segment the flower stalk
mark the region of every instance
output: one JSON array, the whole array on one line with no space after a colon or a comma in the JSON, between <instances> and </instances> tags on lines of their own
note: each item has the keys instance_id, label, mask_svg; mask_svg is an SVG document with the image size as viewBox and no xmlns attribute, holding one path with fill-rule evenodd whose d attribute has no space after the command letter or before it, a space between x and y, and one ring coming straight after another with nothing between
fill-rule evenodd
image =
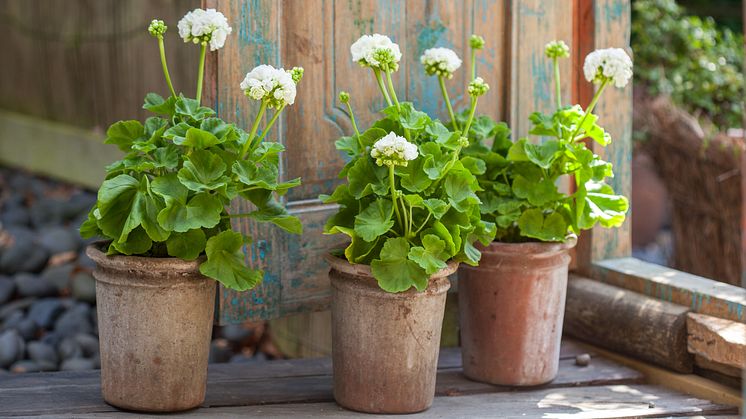
<instances>
[{"instance_id":1,"label":"flower stalk","mask_svg":"<svg viewBox=\"0 0 746 419\"><path fill-rule=\"evenodd\" d=\"M203 43L201 46L198 71L197 87L196 96L197 103L201 103L202 88L203 86L204 70L206 54L207 44Z\"/></svg>"},{"instance_id":2,"label":"flower stalk","mask_svg":"<svg viewBox=\"0 0 746 419\"><path fill-rule=\"evenodd\" d=\"M164 75L167 84L172 96L176 97L176 93L171 80L166 58L164 41L162 36L158 36L158 40L160 55L161 62Z\"/></svg>"},{"instance_id":3,"label":"flower stalk","mask_svg":"<svg viewBox=\"0 0 746 419\"><path fill-rule=\"evenodd\" d=\"M574 140L579 133L583 125L587 119L589 114L593 114L592 113L605 87L609 84L609 80L603 80L598 89L594 95L591 101L587 107L585 113L583 117L569 138ZM580 139L585 138L585 136L581 136Z\"/></svg>"},{"instance_id":4,"label":"flower stalk","mask_svg":"<svg viewBox=\"0 0 746 419\"><path fill-rule=\"evenodd\" d=\"M459 128L449 97L445 83L444 76L438 76L439 85L450 117L453 125L454 129L458 130Z\"/></svg>"},{"instance_id":5,"label":"flower stalk","mask_svg":"<svg viewBox=\"0 0 746 419\"><path fill-rule=\"evenodd\" d=\"M253 142L256 133L258 128L259 123L265 112L267 107L267 101L262 101L258 112L254 122L252 125L247 141L244 143L241 154L241 158L244 158L246 154L249 150Z\"/></svg>"}]
</instances>

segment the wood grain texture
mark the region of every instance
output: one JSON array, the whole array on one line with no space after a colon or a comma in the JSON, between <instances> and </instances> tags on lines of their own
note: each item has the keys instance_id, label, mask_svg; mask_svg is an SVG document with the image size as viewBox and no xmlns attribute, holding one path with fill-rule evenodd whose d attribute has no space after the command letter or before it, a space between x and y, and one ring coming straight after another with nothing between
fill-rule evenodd
<instances>
[{"instance_id":1,"label":"wood grain texture","mask_svg":"<svg viewBox=\"0 0 746 419\"><path fill-rule=\"evenodd\" d=\"M331 358L312 359L277 361L254 364L214 364L209 367L207 396L200 414L205 415L220 407L296 403L316 403L333 401L332 391ZM100 395L99 371L48 373L0 376L0 415L54 415L62 417L96 412L110 414L118 411L103 402ZM594 356L590 366L584 367L575 366L574 359L577 354L589 351L580 347L572 341L563 341L559 375L553 382L543 387L546 391L571 387L589 388L593 385L634 385L641 382L642 375L634 370L619 366L600 357ZM533 390L494 386L467 380L461 373L461 356L458 348L442 349L439 364L439 371L436 395L457 406L464 406L459 397L445 397L500 393L514 396L520 392ZM503 403L507 398L497 398Z\"/></svg>"},{"instance_id":2,"label":"wood grain texture","mask_svg":"<svg viewBox=\"0 0 746 419\"><path fill-rule=\"evenodd\" d=\"M620 287L662 300L689 307L691 311L725 319L746 323L746 290L742 288L679 271L659 265L649 263L633 258L608 259L595 264L592 277L608 284Z\"/></svg>"},{"instance_id":3,"label":"wood grain texture","mask_svg":"<svg viewBox=\"0 0 746 419\"><path fill-rule=\"evenodd\" d=\"M739 369L746 369L746 324L735 322L714 317L690 312L687 318L688 351L708 361Z\"/></svg>"},{"instance_id":4,"label":"wood grain texture","mask_svg":"<svg viewBox=\"0 0 746 419\"><path fill-rule=\"evenodd\" d=\"M574 276L569 280L565 314L564 330L568 335L678 372L689 373L693 371L693 358L687 350L687 307L661 301L592 280Z\"/></svg>"},{"instance_id":5,"label":"wood grain texture","mask_svg":"<svg viewBox=\"0 0 746 419\"><path fill-rule=\"evenodd\" d=\"M607 87L594 112L599 117L598 122L611 136L612 142L608 147L592 146L594 152L613 165L614 175L610 182L616 193L631 197L632 118L632 82L623 89ZM616 47L626 49L631 55L630 42L630 29L631 9L630 0L593 0L593 25L588 25L586 34L581 32L580 37L588 36L593 39L593 49ZM605 229L598 227L581 234L577 250L578 269L587 275L593 262L616 257L625 257L631 255L631 224L629 220L633 215L628 213L626 222L619 229Z\"/></svg>"},{"instance_id":6,"label":"wood grain texture","mask_svg":"<svg viewBox=\"0 0 746 419\"><path fill-rule=\"evenodd\" d=\"M103 129L119 119L145 118L146 112L141 109L145 93L153 91L166 95L168 91L162 74L157 43L146 31L152 18L162 18L169 27L165 40L170 72L176 89L190 96L194 94L198 62L198 47L184 44L178 35L177 22L186 12L199 6L199 0L135 0L123 2L116 0L75 0L52 2L41 0L7 0L0 3L0 28L5 38L3 56L7 64L0 67L0 108L28 114L85 128Z\"/></svg>"},{"instance_id":7,"label":"wood grain texture","mask_svg":"<svg viewBox=\"0 0 746 419\"><path fill-rule=\"evenodd\" d=\"M330 193L339 182L337 174L347 161L334 147L335 139L352 132L350 119L345 108L336 99L340 91L350 92L358 126L364 130L384 104L371 71L352 62L348 48L360 35L374 32L386 34L401 46L404 55L399 71L392 76L400 100L409 100L434 115L445 116L445 106L440 97L436 79L425 76L418 58L425 49L436 46L454 47L464 60L464 65L447 84L457 109L464 109L468 99L463 94L467 84L468 64L468 37L476 31L489 42L478 58L478 71L494 89L480 100L480 111L502 121L506 116L506 98L509 90L507 50L509 0L475 0L456 2L430 0L421 2L397 1L287 0L280 2L265 0L204 0L206 6L215 7L226 15L234 30L223 49L208 59L207 103L213 104L221 117L246 128L251 122L257 106L246 99L237 86L247 71L261 63L284 67L303 66L306 74L299 86L295 104L287 108L270 137L286 145L281 170L282 179L303 178L303 185L289 192L286 198L287 207L302 220L305 230L301 237L291 236L271 227L243 220L238 221L234 226L254 237L247 262L265 269L264 284L249 293L237 293L222 289L219 294L219 322L224 323L274 318L294 313L326 309L329 301L328 267L321 256L331 249L343 245L343 237L322 235L326 218L336 210L335 206L321 204L317 198L320 193ZM236 202L232 210L246 212L246 203Z\"/></svg>"}]
</instances>

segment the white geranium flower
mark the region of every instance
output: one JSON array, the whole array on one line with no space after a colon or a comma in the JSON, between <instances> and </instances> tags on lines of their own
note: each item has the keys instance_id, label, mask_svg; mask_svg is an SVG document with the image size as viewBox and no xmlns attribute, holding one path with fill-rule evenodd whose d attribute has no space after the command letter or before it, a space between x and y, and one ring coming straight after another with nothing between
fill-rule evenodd
<instances>
[{"instance_id":1,"label":"white geranium flower","mask_svg":"<svg viewBox=\"0 0 746 419\"><path fill-rule=\"evenodd\" d=\"M442 76L449 79L453 77L453 73L461 66L462 61L453 50L446 48L431 48L424 51L424 52L420 59L421 62L424 66L427 74L433 76L433 75Z\"/></svg>"},{"instance_id":2,"label":"white geranium flower","mask_svg":"<svg viewBox=\"0 0 746 419\"><path fill-rule=\"evenodd\" d=\"M376 161L379 166L396 166L394 165L407 166L407 161L415 160L419 155L417 146L409 142L404 138L395 134L394 132L391 132L375 142L371 150L370 154Z\"/></svg>"},{"instance_id":3,"label":"white geranium flower","mask_svg":"<svg viewBox=\"0 0 746 419\"><path fill-rule=\"evenodd\" d=\"M402 56L399 46L386 36L377 34L371 35L363 35L351 45L350 49L353 62L356 62L363 66L367 66L378 69L384 69L385 66L390 70L397 70L399 62Z\"/></svg>"},{"instance_id":4,"label":"white geranium flower","mask_svg":"<svg viewBox=\"0 0 746 419\"><path fill-rule=\"evenodd\" d=\"M226 17L220 12L213 9L205 10L199 8L187 13L178 23L179 34L185 42L191 42L204 45L210 44L210 50L214 51L223 47L228 34L232 33L232 29L228 24Z\"/></svg>"},{"instance_id":5,"label":"white geranium flower","mask_svg":"<svg viewBox=\"0 0 746 419\"><path fill-rule=\"evenodd\" d=\"M623 49L617 48L610 48L593 51L586 57L583 68L585 78L590 82L597 84L607 81L612 83L619 88L626 86L633 74L632 67L633 67L632 60Z\"/></svg>"},{"instance_id":6,"label":"white geranium flower","mask_svg":"<svg viewBox=\"0 0 746 419\"><path fill-rule=\"evenodd\" d=\"M293 79L292 74L281 68L277 69L269 65L259 65L245 75L244 80L240 83L240 87L248 97L257 100L266 100L269 108L279 108L285 105L293 105L296 94L296 84Z\"/></svg>"}]
</instances>

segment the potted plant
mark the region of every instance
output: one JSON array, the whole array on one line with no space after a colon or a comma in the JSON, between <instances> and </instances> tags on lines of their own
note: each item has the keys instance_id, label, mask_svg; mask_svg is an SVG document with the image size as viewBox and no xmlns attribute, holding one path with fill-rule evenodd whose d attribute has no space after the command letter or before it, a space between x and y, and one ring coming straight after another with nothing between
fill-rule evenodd
<instances>
[{"instance_id":1,"label":"potted plant","mask_svg":"<svg viewBox=\"0 0 746 419\"><path fill-rule=\"evenodd\" d=\"M183 40L201 46L196 99L176 94L169 75L162 38L167 29L163 21L154 19L147 30L158 40L162 67L171 94L165 99L154 93L147 94L143 108L155 114L143 123L136 120L115 122L107 131L106 143L114 144L126 153L123 159L109 165L96 202L80 229L82 237L100 237L106 240L90 245L86 253L98 264L95 270L103 397L108 403L128 410L151 411L177 411L196 407L204 400L209 345L215 299L215 280L234 290L248 290L263 280L262 271L246 267L243 246L252 239L231 229L231 217L245 217L271 222L290 232L301 233L301 221L290 215L274 197L299 184L299 179L278 182L278 156L284 146L263 140L282 110L293 103L302 68L287 71L262 64L247 74L240 86L249 98L260 102L260 110L249 132L215 117L215 111L200 104L206 49L214 51L222 47L231 29L223 14L213 9L197 9L186 14L177 25ZM237 197L250 200L257 208L246 214L230 214L226 207ZM260 135L258 128L266 108L277 110Z\"/></svg>"},{"instance_id":2,"label":"potted plant","mask_svg":"<svg viewBox=\"0 0 746 419\"><path fill-rule=\"evenodd\" d=\"M440 337L446 293L450 285L447 276L455 272L459 262L477 264L481 254L473 244L477 239L487 245L494 237L495 225L480 218L476 159L463 156L462 150L468 143L459 130L452 130L407 102L399 102L392 81L401 57L400 47L383 34L363 35L351 47L353 61L371 70L387 106L369 129L361 132L357 129L348 93L340 93L340 100L349 110L355 134L338 139L335 146L350 158L340 175L345 181L329 196L321 196L324 203L338 203L339 209L325 224L325 234L345 234L350 240L348 247L328 255L332 293L332 344L335 400L343 407L370 413L409 413L425 410L431 405L434 395ZM449 78L462 62L452 51L427 50L422 59L427 72ZM472 99L472 115L478 98L488 90L487 84L479 80L470 83L468 94Z\"/></svg>"},{"instance_id":3,"label":"potted plant","mask_svg":"<svg viewBox=\"0 0 746 419\"><path fill-rule=\"evenodd\" d=\"M632 75L632 62L623 50L614 48L594 51L586 57L583 69L586 79L599 86L589 105L584 109L579 105L563 106L560 94L560 76L558 59L569 56L569 48L561 40L547 44L546 56L552 59L555 77L557 110L548 115L537 112L530 116L532 127L529 134L544 138L534 142L524 137L512 143L508 129L495 129L491 145L484 136L469 133L474 142L466 153L484 162L485 170L478 177L482 219L496 223L496 240L483 249L483 257L478 267L463 267L459 273L459 296L463 365L465 376L476 380L503 385L538 385L552 380L557 374L570 250L575 245L577 234L598 224L605 228L619 227L624 221L629 201L623 196L617 195L604 179L613 176L611 165L587 148L585 142L588 137L602 146L608 145L612 139L597 123L598 118L592 111L605 88L610 85L623 89ZM560 180L574 178L574 191L568 193L557 188Z\"/></svg>"}]
</instances>

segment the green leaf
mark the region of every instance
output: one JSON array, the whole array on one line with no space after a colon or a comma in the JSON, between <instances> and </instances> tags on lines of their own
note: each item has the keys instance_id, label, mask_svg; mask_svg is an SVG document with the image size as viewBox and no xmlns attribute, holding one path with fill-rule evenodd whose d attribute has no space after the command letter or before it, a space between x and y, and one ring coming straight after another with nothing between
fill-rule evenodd
<instances>
[{"instance_id":1,"label":"green leaf","mask_svg":"<svg viewBox=\"0 0 746 419\"><path fill-rule=\"evenodd\" d=\"M199 121L207 117L214 115L216 113L210 108L200 106L198 100L181 97L176 100L175 107L175 113L180 116L185 117L189 117L194 120Z\"/></svg>"},{"instance_id":2,"label":"green leaf","mask_svg":"<svg viewBox=\"0 0 746 419\"><path fill-rule=\"evenodd\" d=\"M153 241L149 237L148 235L142 227L137 227L129 234L126 240L122 241L113 241L110 245L108 253L109 255L119 253L127 255L141 255L146 253L152 246Z\"/></svg>"},{"instance_id":3,"label":"green leaf","mask_svg":"<svg viewBox=\"0 0 746 419\"><path fill-rule=\"evenodd\" d=\"M364 148L373 146L373 144L381 138L387 135L388 132L380 128L372 127L360 134L360 140Z\"/></svg>"},{"instance_id":4,"label":"green leaf","mask_svg":"<svg viewBox=\"0 0 746 419\"><path fill-rule=\"evenodd\" d=\"M378 166L367 156L363 156L357 160L348 172L349 191L357 200L373 193L380 195L387 195L389 188L387 172L386 168Z\"/></svg>"},{"instance_id":5,"label":"green leaf","mask_svg":"<svg viewBox=\"0 0 746 419\"><path fill-rule=\"evenodd\" d=\"M528 160L544 169L550 168L557 155L557 154L560 149L560 145L559 141L551 139L546 141L541 144L537 145L529 143L525 143L524 146L525 153Z\"/></svg>"},{"instance_id":6,"label":"green leaf","mask_svg":"<svg viewBox=\"0 0 746 419\"><path fill-rule=\"evenodd\" d=\"M343 233L350 237L351 241L350 245L344 251L345 256L350 263L358 263L369 264L371 261L371 256L374 256L378 254L382 245L384 237L377 237L371 242L366 242L356 234L353 229L339 226L341 227L337 227L339 233Z\"/></svg>"},{"instance_id":7,"label":"green leaf","mask_svg":"<svg viewBox=\"0 0 746 419\"><path fill-rule=\"evenodd\" d=\"M349 157L353 157L357 156L361 153L360 146L358 140L356 136L343 136L335 141L335 147L337 150L345 152Z\"/></svg>"},{"instance_id":8,"label":"green leaf","mask_svg":"<svg viewBox=\"0 0 746 419\"><path fill-rule=\"evenodd\" d=\"M156 194L162 197L167 201L172 200L176 200L182 203L186 203L186 201L189 191L178 179L176 173L171 173L167 175L155 178L151 184L151 190Z\"/></svg>"},{"instance_id":9,"label":"green leaf","mask_svg":"<svg viewBox=\"0 0 746 419\"><path fill-rule=\"evenodd\" d=\"M468 171L461 171L451 170L447 176L444 183L444 188L446 193L453 203L459 203L467 199L471 199L475 203L479 202L478 198L472 189L474 184L476 186L476 179Z\"/></svg>"},{"instance_id":10,"label":"green leaf","mask_svg":"<svg viewBox=\"0 0 746 419\"><path fill-rule=\"evenodd\" d=\"M279 167L269 162L257 166L255 162L244 160L237 160L232 167L232 173L237 176L240 182L248 186L255 186L269 190L274 190L278 188Z\"/></svg>"},{"instance_id":11,"label":"green leaf","mask_svg":"<svg viewBox=\"0 0 746 419\"><path fill-rule=\"evenodd\" d=\"M597 222L606 228L618 227L622 225L625 219L625 215L629 207L629 201L623 196L614 194L613 189L608 185L602 183L588 182L585 186L587 193L583 199L585 204L578 222L578 226L582 229L588 229L594 226Z\"/></svg>"},{"instance_id":12,"label":"green leaf","mask_svg":"<svg viewBox=\"0 0 746 419\"><path fill-rule=\"evenodd\" d=\"M376 259L371 262L371 270L379 285L385 291L394 293L406 291L413 286L419 291L424 291L427 287L429 278L426 272L416 263L408 258L410 246L406 239L401 237L395 238L388 238L381 249L379 259Z\"/></svg>"},{"instance_id":13,"label":"green leaf","mask_svg":"<svg viewBox=\"0 0 746 419\"><path fill-rule=\"evenodd\" d=\"M516 197L528 200L530 204L541 207L551 202L561 199L562 195L558 192L554 183L548 179L543 179L537 182L532 182L520 175L515 177L513 184L513 191Z\"/></svg>"},{"instance_id":14,"label":"green leaf","mask_svg":"<svg viewBox=\"0 0 746 419\"><path fill-rule=\"evenodd\" d=\"M461 162L466 169L471 173L475 175L483 175L486 171L486 165L484 161L470 156L466 156L461 158Z\"/></svg>"},{"instance_id":15,"label":"green leaf","mask_svg":"<svg viewBox=\"0 0 746 419\"><path fill-rule=\"evenodd\" d=\"M175 110L175 106L176 98L170 96L165 100L159 95L155 93L148 93L145 97L143 108L151 112L164 115L173 116Z\"/></svg>"},{"instance_id":16,"label":"green leaf","mask_svg":"<svg viewBox=\"0 0 746 419\"><path fill-rule=\"evenodd\" d=\"M186 139L186 132L193 127L185 122L181 122L176 125L169 128L163 133L163 137L172 141L177 144L182 144Z\"/></svg>"},{"instance_id":17,"label":"green leaf","mask_svg":"<svg viewBox=\"0 0 746 419\"><path fill-rule=\"evenodd\" d=\"M98 211L95 205L88 213L86 220L82 223L79 229L79 232L82 238L87 239L103 236L103 233L99 227L97 223L98 221L95 215Z\"/></svg>"},{"instance_id":18,"label":"green leaf","mask_svg":"<svg viewBox=\"0 0 746 419\"><path fill-rule=\"evenodd\" d=\"M450 150L456 150L459 146L460 134L457 132L452 132L439 121L435 120L426 127L425 131L432 136L435 142Z\"/></svg>"},{"instance_id":19,"label":"green leaf","mask_svg":"<svg viewBox=\"0 0 746 419\"><path fill-rule=\"evenodd\" d=\"M424 169L425 159L419 158L413 161L410 161L406 167L397 168L397 172L400 176L401 182L401 187L411 192L421 192L428 188L433 183Z\"/></svg>"},{"instance_id":20,"label":"green leaf","mask_svg":"<svg viewBox=\"0 0 746 419\"><path fill-rule=\"evenodd\" d=\"M563 216L557 212L553 212L545 216L540 209L533 208L524 211L518 220L518 225L523 236L537 239L546 242L563 242L568 232L568 226Z\"/></svg>"},{"instance_id":21,"label":"green leaf","mask_svg":"<svg viewBox=\"0 0 746 419\"><path fill-rule=\"evenodd\" d=\"M428 142L423 144L420 148L420 152L425 159L423 169L431 180L436 180L441 178L449 161L447 157L443 155L441 148L435 143Z\"/></svg>"},{"instance_id":22,"label":"green leaf","mask_svg":"<svg viewBox=\"0 0 746 419\"><path fill-rule=\"evenodd\" d=\"M253 288L262 281L263 271L247 268L244 263L245 256L242 248L244 241L243 236L239 233L228 230L211 237L207 242L206 247L207 261L200 265L200 272L204 275L218 281L226 287L234 290L243 291Z\"/></svg>"},{"instance_id":23,"label":"green leaf","mask_svg":"<svg viewBox=\"0 0 746 419\"><path fill-rule=\"evenodd\" d=\"M394 226L394 222L392 218L393 210L393 206L391 201L387 199L383 199L379 198L374 201L355 217L354 230L362 239L368 242L374 241L375 238L384 235L388 230Z\"/></svg>"},{"instance_id":24,"label":"green leaf","mask_svg":"<svg viewBox=\"0 0 746 419\"><path fill-rule=\"evenodd\" d=\"M226 141L227 137L233 133L235 126L232 124L225 123L224 121L219 118L214 117L212 118L207 118L203 120L200 125L200 129L208 132L212 134L219 139L219 143Z\"/></svg>"},{"instance_id":25,"label":"green leaf","mask_svg":"<svg viewBox=\"0 0 746 419\"><path fill-rule=\"evenodd\" d=\"M200 150L211 147L222 142L220 139L210 132L195 128L192 127L187 130L186 135L183 141L177 138L174 138L174 143L180 145L191 147Z\"/></svg>"},{"instance_id":26,"label":"green leaf","mask_svg":"<svg viewBox=\"0 0 746 419\"><path fill-rule=\"evenodd\" d=\"M262 222L270 222L287 231L294 234L302 234L303 230L303 227L300 219L289 214L285 208L278 203L274 202L270 205L266 205L258 210L250 212L248 216Z\"/></svg>"},{"instance_id":27,"label":"green leaf","mask_svg":"<svg viewBox=\"0 0 746 419\"><path fill-rule=\"evenodd\" d=\"M134 141L142 140L145 133L145 128L139 121L133 120L127 121L120 121L113 124L107 129L107 137L104 142L107 144L115 144L121 151L129 152Z\"/></svg>"},{"instance_id":28,"label":"green leaf","mask_svg":"<svg viewBox=\"0 0 746 419\"><path fill-rule=\"evenodd\" d=\"M152 154L155 168L164 168L170 170L172 170L179 166L181 156L181 152L178 147L168 143L166 146L157 148Z\"/></svg>"},{"instance_id":29,"label":"green leaf","mask_svg":"<svg viewBox=\"0 0 746 419\"><path fill-rule=\"evenodd\" d=\"M424 236L422 240L423 246L415 246L411 247L408 254L408 258L418 264L429 276L448 266L442 259L445 255L444 251L445 247L445 242L432 233Z\"/></svg>"},{"instance_id":30,"label":"green leaf","mask_svg":"<svg viewBox=\"0 0 746 419\"><path fill-rule=\"evenodd\" d=\"M206 150L196 150L187 156L188 160L184 162L183 168L178 171L178 178L182 184L191 190L196 192L211 191L226 187L226 185L229 179L223 175L226 170L226 166L222 159L217 155Z\"/></svg>"},{"instance_id":31,"label":"green leaf","mask_svg":"<svg viewBox=\"0 0 746 419\"><path fill-rule=\"evenodd\" d=\"M186 260L195 260L205 250L206 238L204 231L200 229L193 229L183 233L175 233L170 236L166 242L168 254L173 257L180 258Z\"/></svg>"},{"instance_id":32,"label":"green leaf","mask_svg":"<svg viewBox=\"0 0 746 419\"><path fill-rule=\"evenodd\" d=\"M423 201L424 206L428 209L435 219L440 219L447 212L450 207L447 203L439 199L435 198L431 198Z\"/></svg>"},{"instance_id":33,"label":"green leaf","mask_svg":"<svg viewBox=\"0 0 746 419\"><path fill-rule=\"evenodd\" d=\"M199 193L194 196L186 203L177 199L167 199L166 207L158 213L157 220L162 227L167 230L179 232L186 232L191 229L215 227L221 221L221 215L224 209L222 202L218 197L207 193Z\"/></svg>"}]
</instances>

